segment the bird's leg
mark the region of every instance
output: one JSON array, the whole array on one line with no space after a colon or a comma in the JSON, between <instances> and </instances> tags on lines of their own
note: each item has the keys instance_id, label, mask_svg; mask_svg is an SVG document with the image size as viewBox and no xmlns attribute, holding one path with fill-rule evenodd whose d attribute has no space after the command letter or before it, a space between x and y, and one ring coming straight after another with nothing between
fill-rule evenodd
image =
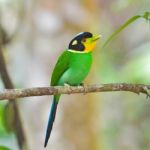
<instances>
[{"instance_id":1,"label":"bird's leg","mask_svg":"<svg viewBox=\"0 0 150 150\"><path fill-rule=\"evenodd\" d=\"M85 88L85 84L84 83L80 83L79 86L82 86L84 88L83 95L87 94L86 93Z\"/></svg>"},{"instance_id":2,"label":"bird's leg","mask_svg":"<svg viewBox=\"0 0 150 150\"><path fill-rule=\"evenodd\" d=\"M79 86L83 86L84 88L84 83L80 83Z\"/></svg>"},{"instance_id":3,"label":"bird's leg","mask_svg":"<svg viewBox=\"0 0 150 150\"><path fill-rule=\"evenodd\" d=\"M68 92L68 94L70 94L72 89L71 90L71 86L67 83L64 83L64 85Z\"/></svg>"},{"instance_id":4,"label":"bird's leg","mask_svg":"<svg viewBox=\"0 0 150 150\"><path fill-rule=\"evenodd\" d=\"M71 86L67 83L64 83L65 88L66 87L70 87Z\"/></svg>"},{"instance_id":5,"label":"bird's leg","mask_svg":"<svg viewBox=\"0 0 150 150\"><path fill-rule=\"evenodd\" d=\"M149 89L146 87L143 88L146 95L147 100L149 97L150 99L150 89Z\"/></svg>"}]
</instances>

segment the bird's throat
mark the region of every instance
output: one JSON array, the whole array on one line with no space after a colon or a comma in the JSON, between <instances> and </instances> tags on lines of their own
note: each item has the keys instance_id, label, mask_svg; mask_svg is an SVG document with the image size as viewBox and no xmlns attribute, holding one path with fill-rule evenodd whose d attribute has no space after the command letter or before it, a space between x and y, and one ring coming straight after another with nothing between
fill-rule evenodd
<instances>
[{"instance_id":1,"label":"bird's throat","mask_svg":"<svg viewBox=\"0 0 150 150\"><path fill-rule=\"evenodd\" d=\"M85 50L83 50L87 53L90 52L94 50L96 46L96 42L92 42L92 43L86 45L85 43Z\"/></svg>"}]
</instances>

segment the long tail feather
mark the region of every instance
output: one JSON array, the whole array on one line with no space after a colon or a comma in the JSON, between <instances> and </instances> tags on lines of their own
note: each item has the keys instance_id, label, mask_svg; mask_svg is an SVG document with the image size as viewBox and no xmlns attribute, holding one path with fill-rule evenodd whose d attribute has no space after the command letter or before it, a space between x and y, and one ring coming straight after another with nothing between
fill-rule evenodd
<instances>
[{"instance_id":1,"label":"long tail feather","mask_svg":"<svg viewBox=\"0 0 150 150\"><path fill-rule=\"evenodd\" d=\"M57 107L58 102L57 97L58 96L54 96L54 98L52 104L50 113L47 127L45 140L44 147L46 147L50 136L53 125L55 118Z\"/></svg>"}]
</instances>

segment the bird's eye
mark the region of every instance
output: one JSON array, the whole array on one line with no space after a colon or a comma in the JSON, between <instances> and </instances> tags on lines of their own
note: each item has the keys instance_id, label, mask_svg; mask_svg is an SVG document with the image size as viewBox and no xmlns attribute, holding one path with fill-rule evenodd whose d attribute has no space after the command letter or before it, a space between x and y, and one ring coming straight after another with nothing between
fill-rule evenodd
<instances>
[{"instance_id":1,"label":"bird's eye","mask_svg":"<svg viewBox=\"0 0 150 150\"><path fill-rule=\"evenodd\" d=\"M82 42L86 42L86 38L84 38L83 37Z\"/></svg>"}]
</instances>

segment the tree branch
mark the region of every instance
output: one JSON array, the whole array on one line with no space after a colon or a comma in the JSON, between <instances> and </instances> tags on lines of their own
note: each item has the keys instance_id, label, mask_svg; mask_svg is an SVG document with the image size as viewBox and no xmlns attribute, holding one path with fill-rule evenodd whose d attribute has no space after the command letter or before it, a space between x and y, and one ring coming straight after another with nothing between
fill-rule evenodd
<instances>
[{"instance_id":1,"label":"tree branch","mask_svg":"<svg viewBox=\"0 0 150 150\"><path fill-rule=\"evenodd\" d=\"M25 134L24 131L21 119L17 102L16 102L14 98L14 101L9 101L7 105L5 107L5 120L8 130L13 130L13 131L16 135L17 140L20 148L22 150L26 147L27 147ZM3 47L4 45L9 43L12 39L7 37L7 35L6 33L0 25L0 76L4 84L5 88L9 89L13 89L14 87L14 86L12 82L8 72L7 69L3 53ZM10 114L9 114L11 111L11 118L9 118Z\"/></svg>"},{"instance_id":2,"label":"tree branch","mask_svg":"<svg viewBox=\"0 0 150 150\"><path fill-rule=\"evenodd\" d=\"M120 91L125 91L132 92L138 94L142 93L148 95L146 96L150 97L150 92L149 94L150 89L150 85L138 84L134 84L118 83L115 83L111 84L105 84L95 85L77 86L62 86L42 87L23 89L5 89L2 91L0 91L0 100L8 99L11 100L18 98L24 97L39 96L47 95L64 94L83 93L101 92L105 92Z\"/></svg>"}]
</instances>

